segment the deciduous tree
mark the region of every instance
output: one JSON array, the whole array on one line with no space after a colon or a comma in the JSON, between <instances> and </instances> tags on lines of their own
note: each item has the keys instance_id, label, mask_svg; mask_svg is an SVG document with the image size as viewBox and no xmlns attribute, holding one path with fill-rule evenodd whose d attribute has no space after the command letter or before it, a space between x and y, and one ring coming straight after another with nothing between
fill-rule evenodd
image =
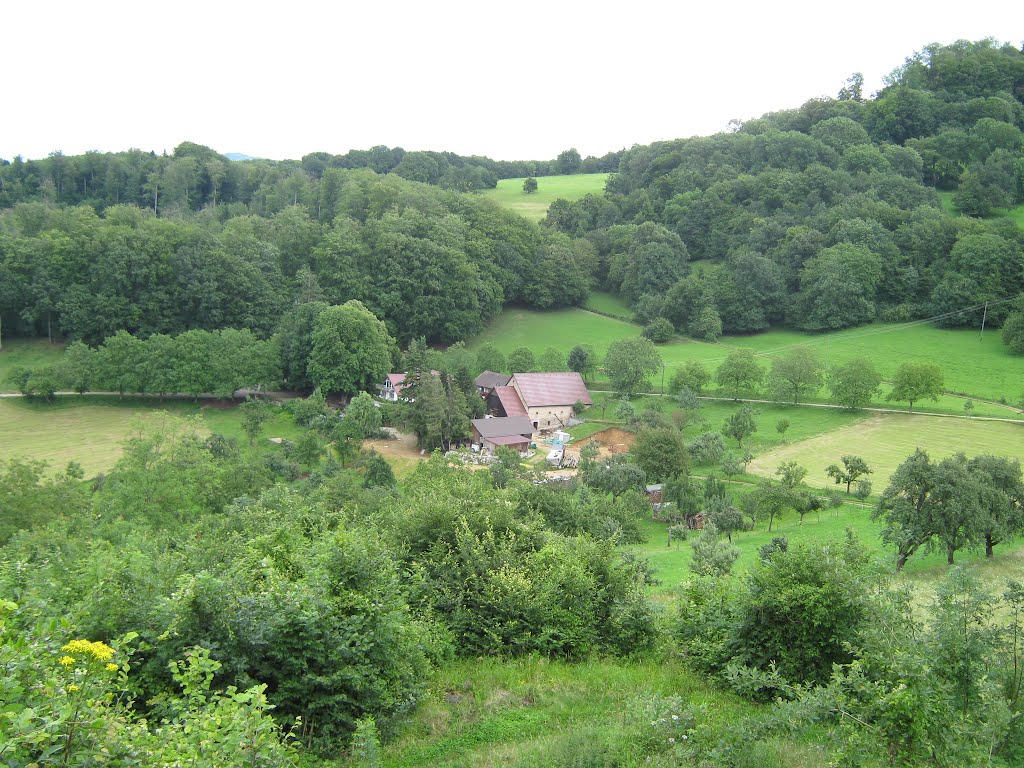
<instances>
[{"instance_id":1,"label":"deciduous tree","mask_svg":"<svg viewBox=\"0 0 1024 768\"><path fill-rule=\"evenodd\" d=\"M944 380L941 368L934 363L906 362L899 366L893 379L891 392L886 396L886 401L906 401L910 404L908 409L912 414L912 407L914 402L927 397L936 401L943 390Z\"/></svg>"}]
</instances>

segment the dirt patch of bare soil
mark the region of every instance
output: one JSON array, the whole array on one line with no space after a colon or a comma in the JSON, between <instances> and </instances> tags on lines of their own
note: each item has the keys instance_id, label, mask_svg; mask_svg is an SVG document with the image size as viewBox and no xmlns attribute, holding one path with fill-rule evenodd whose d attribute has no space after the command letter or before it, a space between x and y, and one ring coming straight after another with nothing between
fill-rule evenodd
<instances>
[{"instance_id":1,"label":"dirt patch of bare soil","mask_svg":"<svg viewBox=\"0 0 1024 768\"><path fill-rule=\"evenodd\" d=\"M636 437L634 433L621 429L612 427L598 432L578 442L574 442L566 447L566 453L573 453L578 456L585 445L593 443L598 446L598 457L605 457L628 452Z\"/></svg>"},{"instance_id":2,"label":"dirt patch of bare soil","mask_svg":"<svg viewBox=\"0 0 1024 768\"><path fill-rule=\"evenodd\" d=\"M397 439L377 439L364 441L363 446L367 450L372 449L386 458L410 460L419 460L429 458L429 453L421 453L416 443L416 436L412 434L397 433Z\"/></svg>"}]
</instances>

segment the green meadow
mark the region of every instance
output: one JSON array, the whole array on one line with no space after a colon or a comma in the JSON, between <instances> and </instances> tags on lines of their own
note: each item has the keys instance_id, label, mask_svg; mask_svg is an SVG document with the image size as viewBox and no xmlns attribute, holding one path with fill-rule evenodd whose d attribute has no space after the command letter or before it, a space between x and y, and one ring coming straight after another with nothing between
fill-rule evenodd
<instances>
[{"instance_id":1,"label":"green meadow","mask_svg":"<svg viewBox=\"0 0 1024 768\"><path fill-rule=\"evenodd\" d=\"M523 190L524 178L498 180L496 189L484 191L480 193L507 208L535 221L543 219L550 204L559 198L574 201L588 194L602 194L609 173L537 177L538 187L536 192L527 195Z\"/></svg>"},{"instance_id":2,"label":"green meadow","mask_svg":"<svg viewBox=\"0 0 1024 768\"><path fill-rule=\"evenodd\" d=\"M772 330L756 335L723 337L717 344L705 343L681 337L657 347L669 377L674 367L692 359L703 363L712 371L736 348L750 348L768 368L771 358L803 344L814 349L828 366L857 357L867 357L887 380L904 361L932 361L944 370L946 391L984 400L1000 401L1015 404L1024 396L1024 356L1011 354L996 330L988 330L983 336L976 330L942 329L923 323L877 324L825 334L811 334L789 330ZM550 346L566 353L576 344L591 344L601 356L613 341L638 336L640 327L626 321L578 308L544 312L512 307L503 311L483 332L469 341L470 349L489 341L505 354L523 345L538 355ZM963 399L949 398L938 404L927 401L916 408L962 414ZM1010 410L997 407L985 409L983 403L975 402L975 415L1014 416ZM616 306L606 294L595 294L594 310L606 311ZM901 407L880 399L875 403L882 407Z\"/></svg>"},{"instance_id":3,"label":"green meadow","mask_svg":"<svg viewBox=\"0 0 1024 768\"><path fill-rule=\"evenodd\" d=\"M829 464L838 463L843 453L864 457L874 472L868 479L881 491L898 465L918 448L925 449L934 460L960 452L971 456L988 453L1024 460L1024 422L1016 423L895 414L875 414L863 420L810 438L772 449L757 456L748 469L755 474L773 476L777 467L783 462L794 461L808 469L806 481L810 484L831 483L824 471Z\"/></svg>"},{"instance_id":4,"label":"green meadow","mask_svg":"<svg viewBox=\"0 0 1024 768\"><path fill-rule=\"evenodd\" d=\"M166 401L162 404L151 398L127 398L120 400L115 396L62 396L52 403L33 402L20 398L0 398L0 461L16 457L47 461L53 470L61 470L69 461L78 461L88 477L110 470L121 455L124 442L149 418L163 412L174 419L195 419L199 430L206 433L218 433L243 443L248 440L241 428L241 415L236 407L183 401ZM300 432L289 415L280 410L264 425L261 440L273 437L296 438Z\"/></svg>"}]
</instances>

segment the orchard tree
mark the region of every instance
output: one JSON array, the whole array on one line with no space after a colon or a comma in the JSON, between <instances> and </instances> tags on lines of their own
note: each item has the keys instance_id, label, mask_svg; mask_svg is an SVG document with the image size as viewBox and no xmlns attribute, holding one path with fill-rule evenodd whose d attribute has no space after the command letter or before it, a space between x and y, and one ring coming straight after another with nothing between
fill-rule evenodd
<instances>
[{"instance_id":1,"label":"orchard tree","mask_svg":"<svg viewBox=\"0 0 1024 768\"><path fill-rule=\"evenodd\" d=\"M728 542L724 540L715 524L710 521L706 521L700 535L692 542L693 554L689 567L691 571L700 576L721 577L728 576L740 554L740 550L731 543L731 537Z\"/></svg>"},{"instance_id":2,"label":"orchard tree","mask_svg":"<svg viewBox=\"0 0 1024 768\"><path fill-rule=\"evenodd\" d=\"M757 425L754 416L753 408L748 404L744 404L726 419L722 429L722 433L737 440L738 446L742 447L744 439L757 431Z\"/></svg>"},{"instance_id":3,"label":"orchard tree","mask_svg":"<svg viewBox=\"0 0 1024 768\"><path fill-rule=\"evenodd\" d=\"M980 526L987 558L992 558L994 546L1024 531L1024 483L1019 462L1008 458L985 454L974 457L967 463L970 475L979 479L981 487L979 511L981 517Z\"/></svg>"},{"instance_id":4,"label":"orchard tree","mask_svg":"<svg viewBox=\"0 0 1024 768\"><path fill-rule=\"evenodd\" d=\"M752 350L748 349L741 349L730 353L716 371L716 381L720 386L731 389L734 396L734 400L738 400L741 392L754 391L764 378L764 370L757 363Z\"/></svg>"},{"instance_id":5,"label":"orchard tree","mask_svg":"<svg viewBox=\"0 0 1024 768\"><path fill-rule=\"evenodd\" d=\"M549 372L559 372L565 370L565 356L560 351L553 347L547 347L541 355L537 362L537 366L540 371Z\"/></svg>"},{"instance_id":6,"label":"orchard tree","mask_svg":"<svg viewBox=\"0 0 1024 768\"><path fill-rule=\"evenodd\" d=\"M780 481L783 487L789 490L793 489L801 483L807 474L807 469L799 464L795 461L788 461L779 465L776 470L776 475L780 476Z\"/></svg>"},{"instance_id":7,"label":"orchard tree","mask_svg":"<svg viewBox=\"0 0 1024 768\"><path fill-rule=\"evenodd\" d=\"M361 392L353 398L345 411L344 418L350 424L355 435L361 439L371 438L377 436L381 429L382 421L380 410L376 405L371 395L365 392Z\"/></svg>"},{"instance_id":8,"label":"orchard tree","mask_svg":"<svg viewBox=\"0 0 1024 768\"><path fill-rule=\"evenodd\" d=\"M605 356L604 369L614 389L627 397L632 395L642 386L648 383L649 377L661 368L662 362L654 345L649 339L638 337L617 340L610 345Z\"/></svg>"},{"instance_id":9,"label":"orchard tree","mask_svg":"<svg viewBox=\"0 0 1024 768\"><path fill-rule=\"evenodd\" d=\"M732 543L732 533L744 530L745 524L743 513L728 499L715 497L705 501L704 519L715 526L720 532L727 536L730 544Z\"/></svg>"},{"instance_id":10,"label":"orchard tree","mask_svg":"<svg viewBox=\"0 0 1024 768\"><path fill-rule=\"evenodd\" d=\"M663 482L687 472L689 461L689 455L681 433L673 427L644 428L638 433L636 439L630 449L630 457L644 472L650 482Z\"/></svg>"},{"instance_id":11,"label":"orchard tree","mask_svg":"<svg viewBox=\"0 0 1024 768\"><path fill-rule=\"evenodd\" d=\"M675 370L669 380L668 389L669 394L676 395L685 387L697 395L701 395L703 388L711 381L711 375L703 364L697 361L687 361Z\"/></svg>"},{"instance_id":12,"label":"orchard tree","mask_svg":"<svg viewBox=\"0 0 1024 768\"><path fill-rule=\"evenodd\" d=\"M832 396L832 402L851 410L866 407L880 392L881 376L875 369L871 362L865 358L855 358L832 368L827 377L827 384Z\"/></svg>"},{"instance_id":13,"label":"orchard tree","mask_svg":"<svg viewBox=\"0 0 1024 768\"><path fill-rule=\"evenodd\" d=\"M873 472L862 457L851 455L845 455L841 457L842 465L834 464L829 465L825 471L828 476L832 478L836 484L846 483L846 494L850 493L851 485L859 478Z\"/></svg>"},{"instance_id":14,"label":"orchard tree","mask_svg":"<svg viewBox=\"0 0 1024 768\"><path fill-rule=\"evenodd\" d=\"M537 364L534 356L532 352L529 348L521 346L513 350L509 356L507 366L512 373L525 373L537 370Z\"/></svg>"},{"instance_id":15,"label":"orchard tree","mask_svg":"<svg viewBox=\"0 0 1024 768\"><path fill-rule=\"evenodd\" d=\"M506 373L510 371L506 357L491 342L487 342L479 348L476 357L476 368L481 371L489 371L501 373Z\"/></svg>"},{"instance_id":16,"label":"orchard tree","mask_svg":"<svg viewBox=\"0 0 1024 768\"><path fill-rule=\"evenodd\" d=\"M926 397L936 401L942 392L944 384L942 369L934 363L906 362L899 366L894 377L892 385L892 391L887 395L886 400L899 402L906 401L910 404L908 411L912 413L913 403Z\"/></svg>"},{"instance_id":17,"label":"orchard tree","mask_svg":"<svg viewBox=\"0 0 1024 768\"><path fill-rule=\"evenodd\" d=\"M576 345L570 350L567 361L568 370L578 372L586 381L596 371L597 363L597 357L592 347L588 345Z\"/></svg>"},{"instance_id":18,"label":"orchard tree","mask_svg":"<svg viewBox=\"0 0 1024 768\"><path fill-rule=\"evenodd\" d=\"M249 439L249 444L253 445L262 430L264 424L271 416L269 403L256 399L248 399L239 407L242 414L242 428Z\"/></svg>"},{"instance_id":19,"label":"orchard tree","mask_svg":"<svg viewBox=\"0 0 1024 768\"><path fill-rule=\"evenodd\" d=\"M815 352L806 346L797 346L787 354L772 361L771 378L773 387L778 394L792 400L792 404L797 404L803 394L813 395L820 389L823 379L823 365Z\"/></svg>"},{"instance_id":20,"label":"orchard tree","mask_svg":"<svg viewBox=\"0 0 1024 768\"><path fill-rule=\"evenodd\" d=\"M397 346L383 323L359 301L351 300L340 306L333 306L323 310L316 318L308 368L310 377L316 387L325 391L351 395L363 390L376 388L391 369L393 351Z\"/></svg>"}]
</instances>

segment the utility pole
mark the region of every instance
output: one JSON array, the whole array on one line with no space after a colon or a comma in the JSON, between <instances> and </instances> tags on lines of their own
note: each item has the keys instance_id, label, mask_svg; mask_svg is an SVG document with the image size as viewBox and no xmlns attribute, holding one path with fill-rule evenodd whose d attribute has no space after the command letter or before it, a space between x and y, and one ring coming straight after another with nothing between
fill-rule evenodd
<instances>
[{"instance_id":1,"label":"utility pole","mask_svg":"<svg viewBox=\"0 0 1024 768\"><path fill-rule=\"evenodd\" d=\"M981 325L981 331L979 341L983 341L984 332L987 316L987 302L986 300L984 307L982 324Z\"/></svg>"}]
</instances>

